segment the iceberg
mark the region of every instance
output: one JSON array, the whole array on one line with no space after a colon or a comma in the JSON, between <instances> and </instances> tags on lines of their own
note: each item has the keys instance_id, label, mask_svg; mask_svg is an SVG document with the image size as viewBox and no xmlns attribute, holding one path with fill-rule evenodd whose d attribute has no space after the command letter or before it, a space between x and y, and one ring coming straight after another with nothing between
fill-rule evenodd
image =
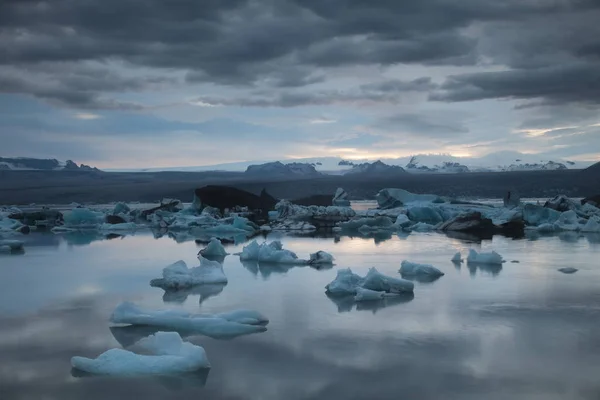
<instances>
[{"instance_id":1,"label":"iceberg","mask_svg":"<svg viewBox=\"0 0 600 400\"><path fill-rule=\"evenodd\" d=\"M73 368L92 374L105 375L123 375L127 376L136 375L174 374L192 372L204 368L210 368L210 364L204 349L200 346L187 342L183 342L179 334L175 332L159 332L148 337L142 339L136 344L155 355L140 355L127 350L119 349L112 349L105 352L94 359L76 356L71 359L71 364Z\"/></svg>"},{"instance_id":2,"label":"iceberg","mask_svg":"<svg viewBox=\"0 0 600 400\"><path fill-rule=\"evenodd\" d=\"M504 261L500 255L494 251L487 253L478 253L474 250L470 248L469 253L467 259L467 263L476 264L502 264Z\"/></svg>"},{"instance_id":3,"label":"iceberg","mask_svg":"<svg viewBox=\"0 0 600 400\"><path fill-rule=\"evenodd\" d=\"M291 251L283 249L283 244L279 241L274 241L270 243L266 243L258 244L256 240L254 240L246 246L244 246L242 251L239 255L241 261L256 261L260 263L272 263L295 264L307 264L306 260L299 259L295 253Z\"/></svg>"},{"instance_id":4,"label":"iceberg","mask_svg":"<svg viewBox=\"0 0 600 400\"><path fill-rule=\"evenodd\" d=\"M561 213L555 210L532 204L526 204L523 208L523 219L527 225L537 226L541 224L548 223L553 223L557 221L561 214Z\"/></svg>"},{"instance_id":5,"label":"iceberg","mask_svg":"<svg viewBox=\"0 0 600 400\"><path fill-rule=\"evenodd\" d=\"M358 287L370 290L389 293L399 293L412 292L414 289L414 284L407 280L390 277L382 274L374 267L369 269L367 275L363 278L355 274L349 269L344 269L338 270L336 278L326 286L326 291L331 294L338 295L347 295L349 294L356 295Z\"/></svg>"},{"instance_id":6,"label":"iceberg","mask_svg":"<svg viewBox=\"0 0 600 400\"><path fill-rule=\"evenodd\" d=\"M199 255L200 263L199 267L188 268L185 262L180 260L168 266L163 269L163 277L159 279L153 279L150 283L151 286L158 287L165 289L177 289L188 288L196 285L207 284L212 284L227 283L227 279L224 273L222 265L218 262L209 260Z\"/></svg>"},{"instance_id":7,"label":"iceberg","mask_svg":"<svg viewBox=\"0 0 600 400\"><path fill-rule=\"evenodd\" d=\"M570 210L561 213L558 219L555 223L555 227L561 230L570 231L575 231L581 228L579 224L579 219L575 211Z\"/></svg>"},{"instance_id":8,"label":"iceberg","mask_svg":"<svg viewBox=\"0 0 600 400\"><path fill-rule=\"evenodd\" d=\"M419 232L428 232L432 231L436 229L436 226L426 223L420 222L413 225L408 228L410 231Z\"/></svg>"},{"instance_id":9,"label":"iceberg","mask_svg":"<svg viewBox=\"0 0 600 400\"><path fill-rule=\"evenodd\" d=\"M544 223L537 226L537 231L540 233L551 233L555 232L555 225L552 223Z\"/></svg>"},{"instance_id":10,"label":"iceberg","mask_svg":"<svg viewBox=\"0 0 600 400\"><path fill-rule=\"evenodd\" d=\"M275 206L275 210L278 212L276 218L282 220L286 219L297 220L308 220L313 218L327 220L327 219L340 220L352 218L356 215L355 211L350 207L336 206L317 206L313 205L309 206L296 205L287 200L280 200Z\"/></svg>"},{"instance_id":11,"label":"iceberg","mask_svg":"<svg viewBox=\"0 0 600 400\"><path fill-rule=\"evenodd\" d=\"M420 276L439 277L445 274L437 268L432 266L433 265L415 263L407 261L402 261L400 270L399 271L402 276L410 276L408 277Z\"/></svg>"},{"instance_id":12,"label":"iceberg","mask_svg":"<svg viewBox=\"0 0 600 400\"><path fill-rule=\"evenodd\" d=\"M376 197L379 209L388 209L400 207L412 203L441 203L445 201L442 198L436 195L426 194L414 194L402 189L387 188L379 191Z\"/></svg>"},{"instance_id":13,"label":"iceberg","mask_svg":"<svg viewBox=\"0 0 600 400\"><path fill-rule=\"evenodd\" d=\"M454 263L462 263L464 261L460 252L458 252L452 257L451 261Z\"/></svg>"},{"instance_id":14,"label":"iceberg","mask_svg":"<svg viewBox=\"0 0 600 400\"><path fill-rule=\"evenodd\" d=\"M138 229L138 225L136 223L130 222L129 223L125 223L111 224L105 223L98 226L99 230L112 232L113 231L134 231Z\"/></svg>"},{"instance_id":15,"label":"iceberg","mask_svg":"<svg viewBox=\"0 0 600 400\"><path fill-rule=\"evenodd\" d=\"M443 222L443 218L438 209L433 207L423 206L415 206L417 207L412 207L407 210L407 215L410 220L414 222L420 222L429 224L434 225Z\"/></svg>"},{"instance_id":16,"label":"iceberg","mask_svg":"<svg viewBox=\"0 0 600 400\"><path fill-rule=\"evenodd\" d=\"M199 256L206 258L222 258L229 254L226 251L224 247L219 239L212 237L210 241L207 246L199 251Z\"/></svg>"},{"instance_id":17,"label":"iceberg","mask_svg":"<svg viewBox=\"0 0 600 400\"><path fill-rule=\"evenodd\" d=\"M130 302L123 302L113 312L110 319L111 323L134 325L152 326L184 333L194 333L216 338L230 338L238 336L266 331L266 325L270 321L258 312L249 310L240 310L219 314L191 314L182 310L148 311L142 310Z\"/></svg>"},{"instance_id":18,"label":"iceberg","mask_svg":"<svg viewBox=\"0 0 600 400\"><path fill-rule=\"evenodd\" d=\"M75 208L69 211L64 211L63 216L64 225L68 227L87 228L95 228L99 225L104 223L105 219L105 214L101 212L93 211L87 208Z\"/></svg>"},{"instance_id":19,"label":"iceberg","mask_svg":"<svg viewBox=\"0 0 600 400\"><path fill-rule=\"evenodd\" d=\"M385 216L379 216L375 217L370 217L358 218L350 220L351 221L341 222L338 226L344 231L357 231L362 230L363 232L371 228L371 230L392 230L396 229L393 222L389 217Z\"/></svg>"},{"instance_id":20,"label":"iceberg","mask_svg":"<svg viewBox=\"0 0 600 400\"><path fill-rule=\"evenodd\" d=\"M578 269L571 267L564 267L557 270L559 271L566 274L572 274L578 271Z\"/></svg>"},{"instance_id":21,"label":"iceberg","mask_svg":"<svg viewBox=\"0 0 600 400\"><path fill-rule=\"evenodd\" d=\"M413 223L412 222L406 214L399 214L396 218L396 219L393 225L395 229L396 230L400 230L409 226Z\"/></svg>"},{"instance_id":22,"label":"iceberg","mask_svg":"<svg viewBox=\"0 0 600 400\"><path fill-rule=\"evenodd\" d=\"M308 263L309 265L313 265L332 264L334 260L334 257L330 254L324 251L318 251L315 253L310 254L310 257Z\"/></svg>"},{"instance_id":23,"label":"iceberg","mask_svg":"<svg viewBox=\"0 0 600 400\"><path fill-rule=\"evenodd\" d=\"M115 204L115 205L112 212L112 215L126 214L130 212L131 212L131 210L129 206L125 203L121 202L119 202Z\"/></svg>"},{"instance_id":24,"label":"iceberg","mask_svg":"<svg viewBox=\"0 0 600 400\"><path fill-rule=\"evenodd\" d=\"M168 303L176 303L180 304L185 302L189 296L193 296L195 295L199 296L199 305L211 297L219 295L224 289L227 284L225 283L221 283L219 284L204 284L182 289L178 289L164 288L163 302Z\"/></svg>"},{"instance_id":25,"label":"iceberg","mask_svg":"<svg viewBox=\"0 0 600 400\"><path fill-rule=\"evenodd\" d=\"M586 223L581 229L582 232L600 233L600 218L597 216L591 216Z\"/></svg>"},{"instance_id":26,"label":"iceberg","mask_svg":"<svg viewBox=\"0 0 600 400\"><path fill-rule=\"evenodd\" d=\"M5 253L14 253L23 252L24 250L24 242L23 242L19 240L0 240L0 252Z\"/></svg>"},{"instance_id":27,"label":"iceberg","mask_svg":"<svg viewBox=\"0 0 600 400\"><path fill-rule=\"evenodd\" d=\"M272 230L279 231L313 231L318 229L313 225L308 222L304 221L288 220L284 220L275 224L272 228Z\"/></svg>"}]
</instances>

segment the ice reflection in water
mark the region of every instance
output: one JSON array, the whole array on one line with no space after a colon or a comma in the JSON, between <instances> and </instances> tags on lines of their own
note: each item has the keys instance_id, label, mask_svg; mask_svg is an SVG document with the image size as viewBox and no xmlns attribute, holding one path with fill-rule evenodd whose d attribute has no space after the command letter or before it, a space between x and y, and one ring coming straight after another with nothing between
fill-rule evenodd
<instances>
[{"instance_id":1,"label":"ice reflection in water","mask_svg":"<svg viewBox=\"0 0 600 400\"><path fill-rule=\"evenodd\" d=\"M23 398L98 399L112 398L177 399L201 398L222 399L398 399L398 395L421 399L457 398L488 399L596 399L600 397L600 330L597 323L600 313L600 273L596 264L600 250L598 235L531 235L519 240L495 236L492 241L449 237L433 233L393 236L387 240L355 237L324 238L273 236L303 259L318 249L333 253L337 263L332 269L318 270L308 267L280 268L242 265L237 257L227 256L223 263L229 282L223 291L179 293L172 299L180 303L163 303L163 292L147 284L167 265L179 259L196 266L199 247L193 235L180 244L167 236L155 240L151 232L138 232L134 235L109 240L101 235L29 235L24 256L0 258L0 386L3 399ZM223 341L195 334L185 339L204 347L213 366L208 379L199 377L109 378L76 378L71 375L69 361L73 355L94 357L108 349L127 345L148 332L108 326L108 317L116 305L127 299L149 309L180 308L197 313L214 313L240 308L256 309L270 318L269 331ZM403 259L434 265L446 274L434 283L416 282L414 297L359 305L325 295L323 287L335 277L337 269L349 267L363 276L371 266L390 276L400 276L397 272ZM505 259L520 261L491 268L449 262L456 251L467 252L470 247L478 251L497 250ZM578 268L577 274L565 275L556 271L564 266ZM242 243L228 245L227 252L241 251Z\"/></svg>"}]
</instances>

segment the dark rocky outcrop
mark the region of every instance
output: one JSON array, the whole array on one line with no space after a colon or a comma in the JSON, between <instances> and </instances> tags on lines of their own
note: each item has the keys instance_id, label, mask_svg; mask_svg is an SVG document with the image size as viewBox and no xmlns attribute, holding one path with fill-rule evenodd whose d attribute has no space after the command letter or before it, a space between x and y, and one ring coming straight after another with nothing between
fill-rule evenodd
<instances>
[{"instance_id":1,"label":"dark rocky outcrop","mask_svg":"<svg viewBox=\"0 0 600 400\"><path fill-rule=\"evenodd\" d=\"M178 206L179 208L181 204L181 200L172 199L170 200L161 202L161 205L154 207L153 208L141 211L140 215L143 219L144 218L156 212L157 211L162 210L171 212L175 212L178 211Z\"/></svg>"},{"instance_id":2,"label":"dark rocky outcrop","mask_svg":"<svg viewBox=\"0 0 600 400\"><path fill-rule=\"evenodd\" d=\"M524 234L525 222L521 219L516 219L498 226L493 223L491 219L483 217L480 212L469 212L458 216L443 223L439 229L446 232L459 232L486 237L490 237L494 234L501 234L512 237L519 237Z\"/></svg>"},{"instance_id":3,"label":"dark rocky outcrop","mask_svg":"<svg viewBox=\"0 0 600 400\"><path fill-rule=\"evenodd\" d=\"M592 205L597 207L600 206L600 194L598 194L596 195L590 196L585 198L581 200L581 204L583 205L588 203Z\"/></svg>"},{"instance_id":4,"label":"dark rocky outcrop","mask_svg":"<svg viewBox=\"0 0 600 400\"><path fill-rule=\"evenodd\" d=\"M127 221L123 218L117 215L107 215L105 218L105 222L109 224L117 224L126 223Z\"/></svg>"},{"instance_id":5,"label":"dark rocky outcrop","mask_svg":"<svg viewBox=\"0 0 600 400\"><path fill-rule=\"evenodd\" d=\"M260 195L256 195L246 191L232 187L215 185L209 185L195 190L195 194L200 200L203 206L210 206L219 209L222 213L226 209L231 209L237 206L246 207L251 211L255 211L259 210L264 214L273 209L278 200L270 195L263 189Z\"/></svg>"}]
</instances>

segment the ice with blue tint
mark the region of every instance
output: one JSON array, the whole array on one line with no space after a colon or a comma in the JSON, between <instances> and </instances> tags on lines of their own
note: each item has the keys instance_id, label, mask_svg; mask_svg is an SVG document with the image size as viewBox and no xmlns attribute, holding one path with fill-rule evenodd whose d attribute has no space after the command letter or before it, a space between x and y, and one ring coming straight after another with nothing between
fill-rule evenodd
<instances>
[{"instance_id":1,"label":"ice with blue tint","mask_svg":"<svg viewBox=\"0 0 600 400\"><path fill-rule=\"evenodd\" d=\"M425 206L417 206L408 208L407 215L410 220L414 222L418 222L427 223L433 225L443 222L444 219L441 214L437 207Z\"/></svg>"},{"instance_id":2,"label":"ice with blue tint","mask_svg":"<svg viewBox=\"0 0 600 400\"><path fill-rule=\"evenodd\" d=\"M358 288L367 289L380 292L395 293L412 292L414 289L414 284L407 280L390 277L382 274L374 267L369 269L367 275L363 277L353 273L349 268L338 270L336 278L326 286L327 292L334 295L355 295Z\"/></svg>"},{"instance_id":3,"label":"ice with blue tint","mask_svg":"<svg viewBox=\"0 0 600 400\"><path fill-rule=\"evenodd\" d=\"M182 310L146 311L129 302L123 302L113 312L110 319L112 323L134 325L151 326L188 333L191 332L217 338L226 338L266 331L266 325L270 320L258 312L250 310L239 310L218 314L192 314Z\"/></svg>"},{"instance_id":4,"label":"ice with blue tint","mask_svg":"<svg viewBox=\"0 0 600 400\"><path fill-rule=\"evenodd\" d=\"M552 224L556 222L562 214L558 211L540 206L531 204L525 204L522 211L524 220L527 225L533 226L537 226L543 224Z\"/></svg>"},{"instance_id":5,"label":"ice with blue tint","mask_svg":"<svg viewBox=\"0 0 600 400\"><path fill-rule=\"evenodd\" d=\"M182 340L178 332L159 332L140 340L137 345L154 355L141 355L122 349L111 349L101 354L95 359L76 356L71 358L71 364L73 368L92 374L103 375L135 376L140 375L157 375L187 373L211 367L205 351L202 347Z\"/></svg>"},{"instance_id":6,"label":"ice with blue tint","mask_svg":"<svg viewBox=\"0 0 600 400\"><path fill-rule=\"evenodd\" d=\"M154 279L149 283L153 286L169 289L181 289L203 284L212 284L227 283L227 278L224 273L222 265L217 261L211 261L199 255L200 266L188 268L185 262L180 260L164 268L162 274L162 278L158 279Z\"/></svg>"},{"instance_id":7,"label":"ice with blue tint","mask_svg":"<svg viewBox=\"0 0 600 400\"><path fill-rule=\"evenodd\" d=\"M311 253L309 257L308 264L313 265L318 265L333 264L334 258L331 254L324 251L318 251L314 253Z\"/></svg>"},{"instance_id":8,"label":"ice with blue tint","mask_svg":"<svg viewBox=\"0 0 600 400\"><path fill-rule=\"evenodd\" d=\"M376 198L379 208L384 209L394 208L413 203L440 203L444 201L440 196L429 194L415 194L402 189L391 188L387 188L378 192Z\"/></svg>"},{"instance_id":9,"label":"ice with blue tint","mask_svg":"<svg viewBox=\"0 0 600 400\"><path fill-rule=\"evenodd\" d=\"M422 276L437 277L445 275L441 270L431 265L427 264L421 264L408 261L404 260L401 264L401 267L399 271L402 276Z\"/></svg>"},{"instance_id":10,"label":"ice with blue tint","mask_svg":"<svg viewBox=\"0 0 600 400\"><path fill-rule=\"evenodd\" d=\"M241 261L255 261L261 263L271 263L294 264L306 264L307 260L299 259L295 253L289 250L283 249L283 246L281 242L277 240L272 242L259 244L256 240L254 240L244 247L242 251L239 255Z\"/></svg>"},{"instance_id":11,"label":"ice with blue tint","mask_svg":"<svg viewBox=\"0 0 600 400\"><path fill-rule=\"evenodd\" d=\"M200 250L199 255L203 257L224 257L229 254L226 251L224 247L219 239L213 237L210 241L206 247Z\"/></svg>"},{"instance_id":12,"label":"ice with blue tint","mask_svg":"<svg viewBox=\"0 0 600 400\"><path fill-rule=\"evenodd\" d=\"M65 227L78 228L95 228L100 224L104 223L105 219L105 214L101 212L97 211L93 211L87 208L75 208L69 211L65 211L63 214L63 219Z\"/></svg>"},{"instance_id":13,"label":"ice with blue tint","mask_svg":"<svg viewBox=\"0 0 600 400\"><path fill-rule=\"evenodd\" d=\"M597 216L591 216L586 223L581 229L582 232L596 233L600 233L600 218Z\"/></svg>"},{"instance_id":14,"label":"ice with blue tint","mask_svg":"<svg viewBox=\"0 0 600 400\"><path fill-rule=\"evenodd\" d=\"M487 253L479 253L473 249L469 249L469 254L467 258L467 263L478 264L502 264L504 261L501 255L494 251Z\"/></svg>"}]
</instances>

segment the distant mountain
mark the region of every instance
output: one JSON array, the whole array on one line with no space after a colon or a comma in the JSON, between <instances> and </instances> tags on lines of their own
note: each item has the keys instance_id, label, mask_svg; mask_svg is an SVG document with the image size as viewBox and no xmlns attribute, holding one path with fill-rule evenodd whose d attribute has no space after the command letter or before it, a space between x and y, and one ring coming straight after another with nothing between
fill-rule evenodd
<instances>
[{"instance_id":1,"label":"distant mountain","mask_svg":"<svg viewBox=\"0 0 600 400\"><path fill-rule=\"evenodd\" d=\"M321 175L315 168L315 165L311 163L299 163L295 162L286 164L277 161L268 163L248 166L245 172L246 175L265 177L315 177Z\"/></svg>"},{"instance_id":2,"label":"distant mountain","mask_svg":"<svg viewBox=\"0 0 600 400\"><path fill-rule=\"evenodd\" d=\"M545 163L537 163L531 164L527 163L523 164L512 164L507 167L500 168L501 170L508 171L520 171L543 170L563 170L568 169L565 164L552 161L549 161Z\"/></svg>"},{"instance_id":3,"label":"distant mountain","mask_svg":"<svg viewBox=\"0 0 600 400\"><path fill-rule=\"evenodd\" d=\"M441 165L437 165L430 167L423 165L419 165L418 156L413 156L406 165L405 170L411 173L463 173L470 172L468 167L457 162L447 161L443 162Z\"/></svg>"},{"instance_id":4,"label":"distant mountain","mask_svg":"<svg viewBox=\"0 0 600 400\"><path fill-rule=\"evenodd\" d=\"M368 163L356 164L350 170L346 172L346 175L375 175L379 176L388 175L401 174L405 174L406 172L402 167L393 165L388 165L379 160L372 163Z\"/></svg>"},{"instance_id":5,"label":"distant mountain","mask_svg":"<svg viewBox=\"0 0 600 400\"><path fill-rule=\"evenodd\" d=\"M549 157L543 154L526 154L514 151L499 151L480 157L458 157L447 154L419 154L405 157L380 159L380 161L390 166L402 166L409 172L455 173L466 172L480 172L509 171L511 165L534 165L529 169L549 169L548 163L564 164L567 169L582 169L591 165L594 161L570 161L556 157ZM313 165L317 171L326 174L342 174L349 171L356 165L363 163L373 163L376 159L349 160L338 157L313 157L289 160L281 159L246 161L200 166L172 167L160 168L154 167L142 169L108 169L114 171L133 172L182 171L217 171L244 172L249 166L274 162L286 163L292 161L297 163ZM408 166L414 157L417 161L415 169Z\"/></svg>"},{"instance_id":6,"label":"distant mountain","mask_svg":"<svg viewBox=\"0 0 600 400\"><path fill-rule=\"evenodd\" d=\"M78 165L70 159L64 162L54 159L42 159L19 157L10 158L0 157L0 170L33 170L56 171L62 171L66 170L71 171L101 171L96 168L84 164Z\"/></svg>"}]
</instances>

